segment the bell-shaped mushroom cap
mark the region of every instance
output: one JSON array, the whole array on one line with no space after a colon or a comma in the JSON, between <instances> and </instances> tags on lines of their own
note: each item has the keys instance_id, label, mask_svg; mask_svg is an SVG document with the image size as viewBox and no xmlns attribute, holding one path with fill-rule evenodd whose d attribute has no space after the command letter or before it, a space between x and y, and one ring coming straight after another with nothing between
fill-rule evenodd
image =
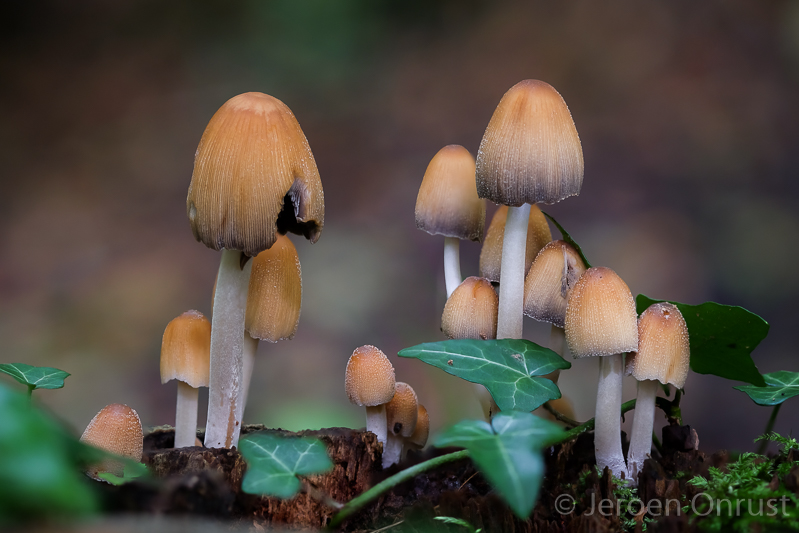
<instances>
[{"instance_id":1,"label":"bell-shaped mushroom cap","mask_svg":"<svg viewBox=\"0 0 799 533\"><path fill-rule=\"evenodd\" d=\"M345 389L350 402L359 406L375 406L388 403L393 397L395 392L395 378L393 366L383 352L371 345L365 345L356 349L350 357L347 364L345 376Z\"/></svg>"},{"instance_id":2,"label":"bell-shaped mushroom cap","mask_svg":"<svg viewBox=\"0 0 799 533\"><path fill-rule=\"evenodd\" d=\"M278 233L292 232L303 235L313 242L317 240L324 224L324 202L322 185L313 155L298 122L289 108L280 100L262 93L246 93L229 99L211 119L199 143L187 199L187 211L195 239L213 249L241 250L249 257L271 247Z\"/></svg>"},{"instance_id":3,"label":"bell-shaped mushroom cap","mask_svg":"<svg viewBox=\"0 0 799 533\"><path fill-rule=\"evenodd\" d=\"M258 254L253 260L251 277L250 277L245 320L245 328L252 338L273 342L293 338L297 328L300 315L302 291L301 269L296 249L288 237L280 235L272 247Z\"/></svg>"},{"instance_id":4,"label":"bell-shaped mushroom cap","mask_svg":"<svg viewBox=\"0 0 799 533\"><path fill-rule=\"evenodd\" d=\"M481 251L479 261L479 275L493 282L500 282L502 252L504 240L505 228L508 210L507 206L500 206L495 213L489 226ZM542 248L552 240L551 233L546 218L537 206L532 205L528 222L527 239L525 261L525 273L529 269L535 257Z\"/></svg>"},{"instance_id":5,"label":"bell-shaped mushroom cap","mask_svg":"<svg viewBox=\"0 0 799 533\"><path fill-rule=\"evenodd\" d=\"M474 277L467 277L453 292L446 302L442 317L442 331L449 339L495 339L497 330L498 306L498 297L490 282L484 278Z\"/></svg>"},{"instance_id":6,"label":"bell-shaped mushroom cap","mask_svg":"<svg viewBox=\"0 0 799 533\"><path fill-rule=\"evenodd\" d=\"M568 299L565 323L565 336L569 349L575 358L591 356L607 356L638 350L638 330L635 303L627 284L612 270L605 267L593 267L584 272L572 289Z\"/></svg>"},{"instance_id":7,"label":"bell-shaped mushroom cap","mask_svg":"<svg viewBox=\"0 0 799 533\"><path fill-rule=\"evenodd\" d=\"M499 204L513 206L538 203L552 204L579 193L583 178L583 157L581 145L572 117L561 95L549 84L536 80L525 80L515 85L503 96L490 121L481 142L476 163L478 195Z\"/></svg>"},{"instance_id":8,"label":"bell-shaped mushroom cap","mask_svg":"<svg viewBox=\"0 0 799 533\"><path fill-rule=\"evenodd\" d=\"M174 379L184 382L194 388L207 387L209 382L210 354L211 324L203 314L195 310L191 310L186 312L169 322L164 332L162 340L160 366L162 384Z\"/></svg>"},{"instance_id":9,"label":"bell-shaped mushroom cap","mask_svg":"<svg viewBox=\"0 0 799 533\"><path fill-rule=\"evenodd\" d=\"M420 449L424 447L427 442L429 435L429 415L424 405L418 404L417 415L417 420L415 428L412 434L408 437L407 442L413 447Z\"/></svg>"},{"instance_id":10,"label":"bell-shaped mushroom cap","mask_svg":"<svg viewBox=\"0 0 799 533\"><path fill-rule=\"evenodd\" d=\"M564 241L558 240L549 243L539 252L528 271L525 281L524 313L537 320L550 323L560 328L564 328L568 295L576 282L585 271L586 267L576 249Z\"/></svg>"},{"instance_id":11,"label":"bell-shaped mushroom cap","mask_svg":"<svg viewBox=\"0 0 799 533\"><path fill-rule=\"evenodd\" d=\"M687 326L679 309L671 303L654 303L642 313L638 321L639 342L638 351L628 362L627 372L639 380L657 380L664 384L671 384L678 388L683 388L688 373L690 360L689 338Z\"/></svg>"},{"instance_id":12,"label":"bell-shaped mushroom cap","mask_svg":"<svg viewBox=\"0 0 799 533\"><path fill-rule=\"evenodd\" d=\"M389 433L397 436L410 437L413 433L416 426L418 413L418 403L416 394L412 387L406 383L402 382L396 382L396 388L394 396L386 406L386 412L387 428Z\"/></svg>"},{"instance_id":13,"label":"bell-shaped mushroom cap","mask_svg":"<svg viewBox=\"0 0 799 533\"><path fill-rule=\"evenodd\" d=\"M475 177L475 160L468 150L459 145L448 145L441 149L433 158L429 164L423 178L416 201L415 215L417 227L431 234L438 234L465 240L482 241L485 219L485 201L477 197Z\"/></svg>"},{"instance_id":14,"label":"bell-shaped mushroom cap","mask_svg":"<svg viewBox=\"0 0 799 533\"><path fill-rule=\"evenodd\" d=\"M136 411L123 404L112 404L103 408L91 421L81 436L80 440L85 443L117 455L141 462L143 446L143 435L141 423ZM87 474L96 479L98 473L108 472L118 476L123 476L124 465L120 461L106 460L101 463L90 466Z\"/></svg>"}]
</instances>

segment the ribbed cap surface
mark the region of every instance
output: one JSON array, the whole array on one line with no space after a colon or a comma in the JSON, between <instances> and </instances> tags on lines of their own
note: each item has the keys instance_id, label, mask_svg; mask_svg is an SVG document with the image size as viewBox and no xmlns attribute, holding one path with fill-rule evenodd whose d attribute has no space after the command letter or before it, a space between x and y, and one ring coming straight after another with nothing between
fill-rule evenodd
<instances>
[{"instance_id":1,"label":"ribbed cap surface","mask_svg":"<svg viewBox=\"0 0 799 533\"><path fill-rule=\"evenodd\" d=\"M570 196L579 194L583 178L583 156L579 137L570 113L562 97L551 85L537 80L525 80L515 85L503 96L490 121L481 142L476 161L478 195L499 204L517 206L527 203L556 203Z\"/></svg>"},{"instance_id":2,"label":"ribbed cap surface","mask_svg":"<svg viewBox=\"0 0 799 533\"><path fill-rule=\"evenodd\" d=\"M371 345L365 345L356 349L350 357L347 364L345 376L345 389L350 402L360 406L375 406L388 403L394 395L395 389L395 376L393 366L383 352Z\"/></svg>"},{"instance_id":3,"label":"ribbed cap surface","mask_svg":"<svg viewBox=\"0 0 799 533\"><path fill-rule=\"evenodd\" d=\"M568 298L565 325L565 337L571 353L577 358L591 356L607 356L627 352L632 352L638 350L638 335L637 318L634 300L628 287L614 271L605 267L594 267L587 270L579 279L573 288Z\"/></svg>"},{"instance_id":4,"label":"ribbed cap surface","mask_svg":"<svg viewBox=\"0 0 799 533\"><path fill-rule=\"evenodd\" d=\"M441 330L449 339L495 339L497 331L498 305L498 297L490 282L484 278L474 277L467 277L453 292L447 300L442 316Z\"/></svg>"},{"instance_id":5,"label":"ribbed cap surface","mask_svg":"<svg viewBox=\"0 0 799 533\"><path fill-rule=\"evenodd\" d=\"M408 443L412 446L418 448L423 448L427 442L429 435L429 416L427 410L423 405L419 404L417 411L417 419L415 429L409 438L408 436Z\"/></svg>"},{"instance_id":6,"label":"ribbed cap surface","mask_svg":"<svg viewBox=\"0 0 799 533\"><path fill-rule=\"evenodd\" d=\"M411 437L416 426L418 413L418 403L416 394L412 387L406 383L402 382L397 382L394 396L386 406L387 431L391 434L404 437Z\"/></svg>"},{"instance_id":7,"label":"ribbed cap surface","mask_svg":"<svg viewBox=\"0 0 799 533\"><path fill-rule=\"evenodd\" d=\"M431 234L439 234L466 240L482 241L485 219L485 201L478 198L475 179L475 160L468 150L459 145L448 145L440 150L433 158L429 164L423 178L416 201L415 215L417 227Z\"/></svg>"},{"instance_id":8,"label":"ribbed cap surface","mask_svg":"<svg viewBox=\"0 0 799 533\"><path fill-rule=\"evenodd\" d=\"M273 342L293 338L297 328L300 316L302 293L301 269L296 249L288 237L280 235L272 247L258 254L253 260L251 277L249 283L245 324L245 328L252 338Z\"/></svg>"},{"instance_id":9,"label":"ribbed cap surface","mask_svg":"<svg viewBox=\"0 0 799 533\"><path fill-rule=\"evenodd\" d=\"M665 384L669 383L678 388L683 388L689 370L690 354L688 329L684 319L678 308L672 304L664 302L653 304L642 313L638 321L639 345L637 354L629 360L627 371L638 380L657 380Z\"/></svg>"},{"instance_id":10,"label":"ribbed cap surface","mask_svg":"<svg viewBox=\"0 0 799 533\"><path fill-rule=\"evenodd\" d=\"M203 314L195 310L190 310L173 319L167 326L162 337L160 367L162 384L174 379L182 381L195 388L207 387L209 380L211 324Z\"/></svg>"},{"instance_id":11,"label":"ribbed cap surface","mask_svg":"<svg viewBox=\"0 0 799 533\"><path fill-rule=\"evenodd\" d=\"M494 282L500 282L502 252L505 228L508 210L507 206L500 206L495 213L490 224L480 253L479 266L480 276ZM546 218L537 206L532 204L528 224L527 239L525 261L525 272L529 269L536 255L552 239L551 234Z\"/></svg>"},{"instance_id":12,"label":"ribbed cap surface","mask_svg":"<svg viewBox=\"0 0 799 533\"><path fill-rule=\"evenodd\" d=\"M532 264L525 279L524 313L537 320L550 323L560 328L564 328L568 295L580 276L585 272L586 268L576 249L564 241L558 240L549 243L541 249Z\"/></svg>"},{"instance_id":13,"label":"ribbed cap surface","mask_svg":"<svg viewBox=\"0 0 799 533\"><path fill-rule=\"evenodd\" d=\"M252 257L274 244L277 233L291 232L301 234L313 242L317 240L324 224L324 202L322 186L316 164L305 136L290 109L282 101L262 93L246 93L228 100L211 119L199 143L187 201L187 212L195 238L213 249L240 250Z\"/></svg>"},{"instance_id":14,"label":"ribbed cap surface","mask_svg":"<svg viewBox=\"0 0 799 533\"><path fill-rule=\"evenodd\" d=\"M85 443L117 455L129 458L135 461L141 461L143 446L143 435L141 423L136 411L123 404L112 404L103 408L91 421L81 436L80 440ZM98 473L108 472L118 476L123 476L123 463L111 460L95 465L91 465L87 473L92 477L96 478Z\"/></svg>"}]
</instances>

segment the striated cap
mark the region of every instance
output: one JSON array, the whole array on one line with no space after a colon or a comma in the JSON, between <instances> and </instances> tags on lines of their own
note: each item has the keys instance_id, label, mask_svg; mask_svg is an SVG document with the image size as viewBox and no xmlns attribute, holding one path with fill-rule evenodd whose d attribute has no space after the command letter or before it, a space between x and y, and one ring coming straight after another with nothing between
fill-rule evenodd
<instances>
[{"instance_id":1,"label":"striated cap","mask_svg":"<svg viewBox=\"0 0 799 533\"><path fill-rule=\"evenodd\" d=\"M301 269L296 249L288 237L280 235L272 247L258 254L253 260L251 277L249 283L245 321L245 329L253 338L273 342L293 338L298 326L301 308L302 288Z\"/></svg>"},{"instance_id":2,"label":"striated cap","mask_svg":"<svg viewBox=\"0 0 799 533\"><path fill-rule=\"evenodd\" d=\"M416 394L412 387L406 383L402 382L397 382L394 396L386 406L386 411L387 429L389 433L397 436L410 437L413 433L417 423L418 409L418 403Z\"/></svg>"},{"instance_id":3,"label":"striated cap","mask_svg":"<svg viewBox=\"0 0 799 533\"><path fill-rule=\"evenodd\" d=\"M442 317L442 331L449 339L495 339L497 331L498 305L498 297L490 282L486 278L468 277L455 289L446 302Z\"/></svg>"},{"instance_id":4,"label":"striated cap","mask_svg":"<svg viewBox=\"0 0 799 533\"><path fill-rule=\"evenodd\" d=\"M345 389L350 402L360 406L375 406L388 403L393 398L395 391L395 378L393 366L382 351L372 345L365 345L356 349L350 357L347 364L345 376Z\"/></svg>"},{"instance_id":5,"label":"striated cap","mask_svg":"<svg viewBox=\"0 0 799 533\"><path fill-rule=\"evenodd\" d=\"M504 241L505 226L508 210L507 206L500 206L495 213L489 226L481 251L479 261L479 270L481 276L493 282L500 282L502 249ZM525 272L529 269L535 257L542 248L552 240L551 233L546 218L537 206L532 205L528 222L527 239L525 261Z\"/></svg>"},{"instance_id":6,"label":"striated cap","mask_svg":"<svg viewBox=\"0 0 799 533\"><path fill-rule=\"evenodd\" d=\"M627 373L631 374L638 380L657 380L664 384L671 384L678 388L683 388L688 373L690 360L689 338L687 326L681 313L675 305L665 302L653 304L644 311L638 320L639 343L638 352L628 361Z\"/></svg>"},{"instance_id":7,"label":"striated cap","mask_svg":"<svg viewBox=\"0 0 799 533\"><path fill-rule=\"evenodd\" d=\"M209 382L210 354L211 324L203 314L195 310L191 310L186 312L169 322L164 332L162 340L160 366L162 384L174 379L184 382L194 388L207 387Z\"/></svg>"},{"instance_id":8,"label":"striated cap","mask_svg":"<svg viewBox=\"0 0 799 533\"><path fill-rule=\"evenodd\" d=\"M612 270L605 267L593 267L584 272L572 289L568 299L565 323L565 336L569 349L575 358L591 356L607 356L627 352L635 352L638 348L638 330L635 303L627 284Z\"/></svg>"},{"instance_id":9,"label":"striated cap","mask_svg":"<svg viewBox=\"0 0 799 533\"><path fill-rule=\"evenodd\" d=\"M525 280L524 314L539 321L547 322L561 328L565 326L565 320L568 295L576 282L585 271L586 267L576 249L564 241L560 240L550 242L540 250L527 273Z\"/></svg>"},{"instance_id":10,"label":"striated cap","mask_svg":"<svg viewBox=\"0 0 799 533\"><path fill-rule=\"evenodd\" d=\"M423 178L416 201L415 215L417 227L431 234L438 234L465 240L482 241L485 219L485 200L478 199L475 180L475 160L469 151L460 145L448 145L441 149L433 158L429 164Z\"/></svg>"},{"instance_id":11,"label":"striated cap","mask_svg":"<svg viewBox=\"0 0 799 533\"><path fill-rule=\"evenodd\" d=\"M324 201L322 185L313 155L298 122L291 111L283 102L267 94L251 92L231 98L212 117L199 143L187 199L187 212L195 238L212 249L242 250L249 257L271 247L278 233L294 232L316 242L324 225Z\"/></svg>"},{"instance_id":12,"label":"striated cap","mask_svg":"<svg viewBox=\"0 0 799 533\"><path fill-rule=\"evenodd\" d=\"M478 195L499 204L513 206L538 203L552 204L579 193L582 184L584 163L581 145L572 117L561 95L549 84L536 80L525 80L515 85L503 96L490 121L481 142L476 163L476 179Z\"/></svg>"},{"instance_id":13,"label":"striated cap","mask_svg":"<svg viewBox=\"0 0 799 533\"><path fill-rule=\"evenodd\" d=\"M143 435L141 423L136 411L123 404L112 404L103 408L91 421L81 436L80 441L111 453L137 461L141 461L143 446ZM119 476L123 476L124 466L120 461L106 460L101 463L89 466L87 474L97 480L97 474L107 472Z\"/></svg>"},{"instance_id":14,"label":"striated cap","mask_svg":"<svg viewBox=\"0 0 799 533\"><path fill-rule=\"evenodd\" d=\"M427 410L423 405L419 404L417 411L417 420L415 428L413 432L407 440L408 444L412 447L420 449L424 447L427 442L429 435L429 416Z\"/></svg>"}]
</instances>

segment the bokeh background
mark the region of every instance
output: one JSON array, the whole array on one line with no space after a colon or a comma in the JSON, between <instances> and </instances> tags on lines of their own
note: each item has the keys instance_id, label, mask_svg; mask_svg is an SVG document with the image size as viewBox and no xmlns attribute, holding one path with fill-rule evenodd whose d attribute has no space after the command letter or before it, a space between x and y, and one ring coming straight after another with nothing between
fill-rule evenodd
<instances>
[{"instance_id":1,"label":"bokeh background","mask_svg":"<svg viewBox=\"0 0 799 533\"><path fill-rule=\"evenodd\" d=\"M521 79L539 78L557 87L570 107L583 144L586 171L582 194L548 209L582 245L594 264L613 267L634 292L696 304L710 300L747 307L771 323L771 333L753 355L761 372L799 368L796 341L799 249L799 5L798 1L536 2L457 0L272 0L268 1L4 2L0 19L0 360L58 367L73 373L63 390L37 392L35 396L79 433L102 406L119 401L137 409L146 425L173 423L176 384L159 384L160 339L166 322L192 307L210 315L210 295L220 256L193 240L184 208L195 149L207 121L225 100L244 91L263 91L284 100L298 117L315 155L325 188L326 225L316 245L295 238L304 277L303 312L295 340L261 346L245 421L292 429L363 424L363 412L347 403L342 381L347 357L358 345L376 344L394 360L398 379L411 383L431 414L434 429L481 413L470 386L425 364L396 358L399 348L442 338L438 324L444 303L441 239L416 230L413 213L418 187L429 159L444 145L458 142L474 153L502 93ZM701 449L749 449L770 415L720 377L689 375L683 417L699 431ZM594 361L577 361L560 381L580 420L592 416L597 368ZM462 245L463 275L476 275L479 244ZM795 405L781 411L776 430L798 430ZM549 329L527 320L525 337L545 344ZM634 382L626 383L625 400L634 397Z\"/></svg>"}]
</instances>

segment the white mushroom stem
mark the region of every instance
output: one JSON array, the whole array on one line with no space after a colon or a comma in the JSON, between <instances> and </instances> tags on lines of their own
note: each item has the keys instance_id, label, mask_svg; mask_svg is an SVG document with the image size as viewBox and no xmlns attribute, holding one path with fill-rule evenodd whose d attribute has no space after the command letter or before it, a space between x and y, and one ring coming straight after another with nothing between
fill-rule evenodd
<instances>
[{"instance_id":1,"label":"white mushroom stem","mask_svg":"<svg viewBox=\"0 0 799 533\"><path fill-rule=\"evenodd\" d=\"M651 451L656 397L660 385L657 380L644 380L638 382L637 393L630 448L628 454L628 462L632 485L637 485L637 478L645 460Z\"/></svg>"},{"instance_id":2,"label":"white mushroom stem","mask_svg":"<svg viewBox=\"0 0 799 533\"><path fill-rule=\"evenodd\" d=\"M401 435L395 435L389 431L387 438L386 444L384 447L382 458L382 464L383 470L391 466L391 465L399 463L402 456L402 454L404 439Z\"/></svg>"},{"instance_id":3,"label":"white mushroom stem","mask_svg":"<svg viewBox=\"0 0 799 533\"><path fill-rule=\"evenodd\" d=\"M242 378L242 352L245 311L252 261L247 261L242 269L241 264L242 253L238 251L223 250L217 280L217 286L213 307L210 356L209 399L205 444L209 448L230 448L238 445L241 424L242 408L239 396Z\"/></svg>"},{"instance_id":4,"label":"white mushroom stem","mask_svg":"<svg viewBox=\"0 0 799 533\"><path fill-rule=\"evenodd\" d=\"M242 356L243 356L242 373L242 384L240 390L240 399L242 414L246 408L249 390L253 373L255 356L259 343L259 339L251 337L249 333L245 331L244 334Z\"/></svg>"},{"instance_id":5,"label":"white mushroom stem","mask_svg":"<svg viewBox=\"0 0 799 533\"><path fill-rule=\"evenodd\" d=\"M617 355L599 357L600 367L597 396L594 435L597 466L602 470L607 466L616 477L620 478L624 477L629 478L621 446L621 434L620 411L622 395L623 359L622 353Z\"/></svg>"},{"instance_id":6,"label":"white mushroom stem","mask_svg":"<svg viewBox=\"0 0 799 533\"><path fill-rule=\"evenodd\" d=\"M528 224L531 204L524 204L518 207L509 207L506 221L501 262L497 339L521 339L523 334L523 309L526 245Z\"/></svg>"},{"instance_id":7,"label":"white mushroom stem","mask_svg":"<svg viewBox=\"0 0 799 533\"><path fill-rule=\"evenodd\" d=\"M444 268L447 297L448 299L454 291L461 284L462 280L460 265L459 254L460 239L456 237L445 237L444 244Z\"/></svg>"},{"instance_id":8,"label":"white mushroom stem","mask_svg":"<svg viewBox=\"0 0 799 533\"><path fill-rule=\"evenodd\" d=\"M174 447L179 448L194 446L196 437L198 412L198 397L199 389L195 388L188 384L178 380L177 402L176 407L175 438Z\"/></svg>"},{"instance_id":9,"label":"white mushroom stem","mask_svg":"<svg viewBox=\"0 0 799 533\"><path fill-rule=\"evenodd\" d=\"M385 450L387 443L387 422L385 404L382 404L377 406L366 406L366 430L372 432L377 436L377 440L383 444Z\"/></svg>"}]
</instances>

